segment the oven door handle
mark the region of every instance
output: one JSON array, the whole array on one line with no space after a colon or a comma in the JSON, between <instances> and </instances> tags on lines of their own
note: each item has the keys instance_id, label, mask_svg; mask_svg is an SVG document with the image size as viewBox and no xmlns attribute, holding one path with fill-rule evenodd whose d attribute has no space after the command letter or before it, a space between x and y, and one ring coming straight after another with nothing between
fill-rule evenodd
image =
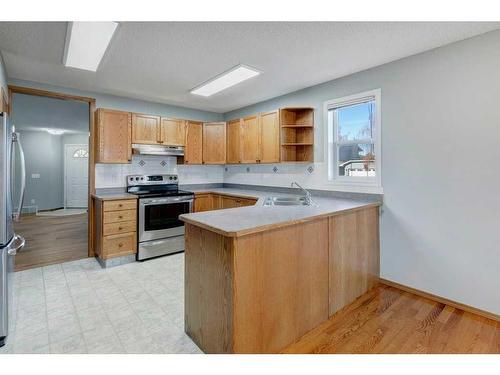
<instances>
[{"instance_id":1,"label":"oven door handle","mask_svg":"<svg viewBox=\"0 0 500 375\"><path fill-rule=\"evenodd\" d=\"M193 202L193 198L170 198L166 199L158 199L150 200L140 201L140 205L143 206L157 205L164 204L187 203L191 203Z\"/></svg>"}]
</instances>

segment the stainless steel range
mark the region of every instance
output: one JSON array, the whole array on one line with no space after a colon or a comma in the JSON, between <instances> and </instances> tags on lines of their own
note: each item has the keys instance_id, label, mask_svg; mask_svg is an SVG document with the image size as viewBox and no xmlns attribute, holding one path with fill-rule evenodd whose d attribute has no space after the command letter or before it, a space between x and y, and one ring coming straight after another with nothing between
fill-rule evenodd
<instances>
[{"instance_id":1,"label":"stainless steel range","mask_svg":"<svg viewBox=\"0 0 500 375\"><path fill-rule=\"evenodd\" d=\"M193 211L194 193L178 189L178 175L169 175L133 175L127 176L127 192L139 196L138 203L138 248L137 259L142 260L172 253L184 251L184 223L179 220L179 215Z\"/></svg>"}]
</instances>

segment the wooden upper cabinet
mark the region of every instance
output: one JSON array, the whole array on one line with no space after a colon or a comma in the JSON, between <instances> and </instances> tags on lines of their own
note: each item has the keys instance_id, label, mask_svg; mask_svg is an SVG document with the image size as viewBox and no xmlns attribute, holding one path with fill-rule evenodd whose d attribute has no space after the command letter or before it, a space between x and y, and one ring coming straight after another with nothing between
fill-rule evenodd
<instances>
[{"instance_id":1,"label":"wooden upper cabinet","mask_svg":"<svg viewBox=\"0 0 500 375\"><path fill-rule=\"evenodd\" d=\"M240 142L241 130L240 132L241 124L240 126L241 120L239 119L227 121L226 128L226 162L230 164L241 163L240 146Z\"/></svg>"},{"instance_id":2,"label":"wooden upper cabinet","mask_svg":"<svg viewBox=\"0 0 500 375\"><path fill-rule=\"evenodd\" d=\"M241 126L241 136L240 140L241 156L241 163L258 163L260 159L259 130L259 115L253 115L242 119Z\"/></svg>"},{"instance_id":3,"label":"wooden upper cabinet","mask_svg":"<svg viewBox=\"0 0 500 375\"><path fill-rule=\"evenodd\" d=\"M202 150L203 142L203 123L191 121L186 121L185 142L185 150L184 163L189 164L202 164L203 160L203 154Z\"/></svg>"},{"instance_id":4,"label":"wooden upper cabinet","mask_svg":"<svg viewBox=\"0 0 500 375\"><path fill-rule=\"evenodd\" d=\"M131 113L113 110L99 108L96 112L96 163L130 163L131 159Z\"/></svg>"},{"instance_id":5,"label":"wooden upper cabinet","mask_svg":"<svg viewBox=\"0 0 500 375\"><path fill-rule=\"evenodd\" d=\"M217 122L215 123L203 123L203 164L226 164L226 122Z\"/></svg>"},{"instance_id":6,"label":"wooden upper cabinet","mask_svg":"<svg viewBox=\"0 0 500 375\"><path fill-rule=\"evenodd\" d=\"M170 146L185 146L185 121L180 119L161 118L160 139L163 143L162 144Z\"/></svg>"},{"instance_id":7,"label":"wooden upper cabinet","mask_svg":"<svg viewBox=\"0 0 500 375\"><path fill-rule=\"evenodd\" d=\"M140 114L135 114L135 112L132 116L132 143L137 144L161 144L160 117Z\"/></svg>"},{"instance_id":8,"label":"wooden upper cabinet","mask_svg":"<svg viewBox=\"0 0 500 375\"><path fill-rule=\"evenodd\" d=\"M279 110L261 113L259 117L260 135L260 163L276 163L280 162L280 133Z\"/></svg>"}]
</instances>

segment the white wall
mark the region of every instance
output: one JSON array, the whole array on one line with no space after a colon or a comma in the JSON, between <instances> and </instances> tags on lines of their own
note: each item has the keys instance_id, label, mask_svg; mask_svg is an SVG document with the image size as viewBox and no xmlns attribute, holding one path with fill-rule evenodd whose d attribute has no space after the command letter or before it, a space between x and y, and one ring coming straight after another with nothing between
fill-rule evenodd
<instances>
[{"instance_id":1,"label":"white wall","mask_svg":"<svg viewBox=\"0 0 500 375\"><path fill-rule=\"evenodd\" d=\"M248 174L243 166L230 167L224 176L224 181L287 186L294 178L310 187L319 186L326 178L325 170L322 166L324 125L322 107L324 101L377 88L382 89L382 181L384 192L384 205L381 220L381 277L409 286L495 313L500 315L500 237L498 213L500 209L500 171L490 165L500 158L500 30L476 37L261 103L225 114L226 120L248 114L289 105L313 105L315 109L315 171L309 176L305 167L295 166L283 173L274 173L271 166L251 166Z\"/></svg>"}]
</instances>

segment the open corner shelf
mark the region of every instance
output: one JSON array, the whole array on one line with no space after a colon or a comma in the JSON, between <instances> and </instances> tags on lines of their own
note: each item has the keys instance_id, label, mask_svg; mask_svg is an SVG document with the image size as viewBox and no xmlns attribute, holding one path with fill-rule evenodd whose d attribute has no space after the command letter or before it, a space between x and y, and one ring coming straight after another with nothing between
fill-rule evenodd
<instances>
[{"instance_id":1,"label":"open corner shelf","mask_svg":"<svg viewBox=\"0 0 500 375\"><path fill-rule=\"evenodd\" d=\"M281 148L281 162L312 162L314 158L314 109L307 107L295 107L291 108L280 108Z\"/></svg>"}]
</instances>

